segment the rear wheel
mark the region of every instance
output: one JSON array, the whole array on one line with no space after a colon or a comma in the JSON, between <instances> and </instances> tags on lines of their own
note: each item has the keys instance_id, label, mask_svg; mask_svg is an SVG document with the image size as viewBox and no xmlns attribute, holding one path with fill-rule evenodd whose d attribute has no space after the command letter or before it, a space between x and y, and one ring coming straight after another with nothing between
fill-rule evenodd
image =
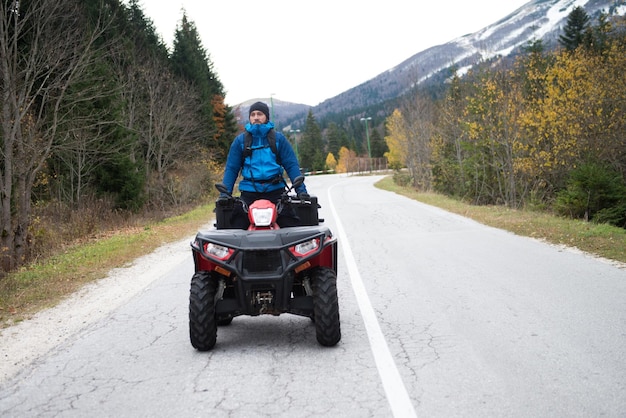
<instances>
[{"instance_id":1,"label":"rear wheel","mask_svg":"<svg viewBox=\"0 0 626 418\"><path fill-rule=\"evenodd\" d=\"M314 308L314 320L315 324L317 341L324 346L333 346L337 344L341 338L339 311L336 281L336 273L331 269L322 267L315 270L312 275L313 302Z\"/></svg>"},{"instance_id":2,"label":"rear wheel","mask_svg":"<svg viewBox=\"0 0 626 418\"><path fill-rule=\"evenodd\" d=\"M192 346L200 351L206 351L212 349L216 343L217 331L217 322L215 316L215 301L217 286L216 281L212 279L210 273L206 272L196 272L192 278L191 283L189 305L189 320L190 338Z\"/></svg>"}]
</instances>

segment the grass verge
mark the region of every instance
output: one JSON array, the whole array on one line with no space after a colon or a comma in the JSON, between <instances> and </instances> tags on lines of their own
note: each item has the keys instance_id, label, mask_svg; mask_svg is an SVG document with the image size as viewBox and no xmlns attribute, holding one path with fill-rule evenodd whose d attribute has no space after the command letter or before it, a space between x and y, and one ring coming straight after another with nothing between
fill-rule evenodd
<instances>
[{"instance_id":1,"label":"grass verge","mask_svg":"<svg viewBox=\"0 0 626 418\"><path fill-rule=\"evenodd\" d=\"M522 210L515 210L500 206L474 206L434 193L421 193L412 188L400 186L394 183L391 177L386 177L375 185L379 188L397 193L407 197L472 219L483 224L510 231L518 235L541 239L552 244L569 246L605 258L626 264L626 230L616 227L557 217L546 213Z\"/></svg>"},{"instance_id":2,"label":"grass verge","mask_svg":"<svg viewBox=\"0 0 626 418\"><path fill-rule=\"evenodd\" d=\"M41 310L55 305L68 295L76 291L89 282L106 277L111 269L121 267L167 243L173 242L192 235L213 217L213 203L199 207L187 213L158 222L147 224L142 227L126 228L88 242L75 244L69 247L65 251L50 258L23 268L0 280L0 328L19 322Z\"/></svg>"}]
</instances>

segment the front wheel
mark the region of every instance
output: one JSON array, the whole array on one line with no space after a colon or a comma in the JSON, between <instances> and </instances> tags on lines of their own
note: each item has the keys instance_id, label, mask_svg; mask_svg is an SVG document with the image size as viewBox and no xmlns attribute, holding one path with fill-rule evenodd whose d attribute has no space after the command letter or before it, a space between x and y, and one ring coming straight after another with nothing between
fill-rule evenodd
<instances>
[{"instance_id":1,"label":"front wheel","mask_svg":"<svg viewBox=\"0 0 626 418\"><path fill-rule=\"evenodd\" d=\"M216 345L217 331L217 322L215 316L215 301L217 286L216 281L212 279L210 273L206 272L196 272L192 278L191 283L189 305L189 320L190 338L192 346L200 351L206 351L211 349Z\"/></svg>"},{"instance_id":2,"label":"front wheel","mask_svg":"<svg viewBox=\"0 0 626 418\"><path fill-rule=\"evenodd\" d=\"M336 273L332 269L320 267L313 272L311 280L312 284L313 294L314 320L315 324L317 341L324 346L333 346L337 344L341 338L339 311L336 281Z\"/></svg>"}]
</instances>

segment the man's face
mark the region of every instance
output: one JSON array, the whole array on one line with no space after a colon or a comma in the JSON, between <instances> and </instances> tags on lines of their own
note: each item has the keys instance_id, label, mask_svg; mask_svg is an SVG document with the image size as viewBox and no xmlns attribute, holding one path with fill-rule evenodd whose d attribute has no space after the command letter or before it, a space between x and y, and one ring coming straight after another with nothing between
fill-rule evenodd
<instances>
[{"instance_id":1,"label":"man's face","mask_svg":"<svg viewBox=\"0 0 626 418\"><path fill-rule=\"evenodd\" d=\"M250 113L249 119L251 124L263 124L267 122L267 118L263 112L256 110Z\"/></svg>"}]
</instances>

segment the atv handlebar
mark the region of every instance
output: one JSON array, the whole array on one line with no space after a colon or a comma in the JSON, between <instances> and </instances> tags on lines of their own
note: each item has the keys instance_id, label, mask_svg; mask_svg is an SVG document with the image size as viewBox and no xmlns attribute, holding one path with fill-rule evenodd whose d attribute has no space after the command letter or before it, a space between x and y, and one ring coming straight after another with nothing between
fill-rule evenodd
<instances>
[{"instance_id":1,"label":"atv handlebar","mask_svg":"<svg viewBox=\"0 0 626 418\"><path fill-rule=\"evenodd\" d=\"M288 198L291 191L296 189L301 186L304 182L305 178L304 176L299 176L294 179L291 186L288 186L283 178L283 182L285 186L283 194L281 200ZM223 183L216 183L215 185L216 189L220 192L221 195L225 195L232 199L236 199L232 195L232 193L228 189Z\"/></svg>"}]
</instances>

